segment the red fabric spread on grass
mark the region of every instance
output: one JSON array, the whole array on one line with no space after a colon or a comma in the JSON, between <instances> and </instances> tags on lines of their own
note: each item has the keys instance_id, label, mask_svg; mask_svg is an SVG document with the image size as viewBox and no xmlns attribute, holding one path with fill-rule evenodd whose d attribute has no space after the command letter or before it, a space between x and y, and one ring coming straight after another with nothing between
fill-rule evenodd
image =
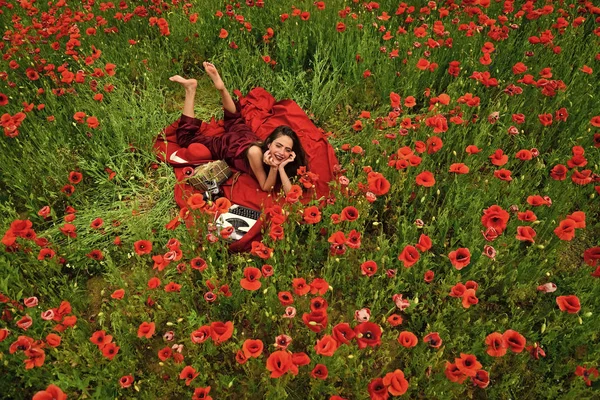
<instances>
[{"instance_id":1,"label":"red fabric spread on grass","mask_svg":"<svg viewBox=\"0 0 600 400\"><path fill-rule=\"evenodd\" d=\"M288 125L296 132L304 148L308 165L308 170L318 175L319 179L315 186L314 193L310 190L304 189L303 202L308 202L314 197L318 199L329 194L328 182L333 179L333 168L338 162L333 148L300 107L293 100L284 100L276 102L272 95L262 88L256 87L240 100L242 117L259 138L264 141L278 125ZM187 207L186 200L194 191L193 187L185 183L184 166L197 165L211 161L210 151L202 144L195 143L186 148L182 148L178 145L175 132L179 121L177 120L158 135L154 145L155 151L160 159L173 165L178 182L175 186L175 199L180 208ZM283 200L275 198L270 194L261 190L256 180L248 174L242 173L232 187L233 176L223 186L225 196L233 203L256 209L263 209ZM261 241L262 222L258 221L250 231L240 240L232 243L229 247L231 251L250 251L252 241ZM220 135L224 132L222 120L217 121L213 118L210 122L201 124L200 135ZM179 162L170 161L174 153L180 158Z\"/></svg>"}]
</instances>

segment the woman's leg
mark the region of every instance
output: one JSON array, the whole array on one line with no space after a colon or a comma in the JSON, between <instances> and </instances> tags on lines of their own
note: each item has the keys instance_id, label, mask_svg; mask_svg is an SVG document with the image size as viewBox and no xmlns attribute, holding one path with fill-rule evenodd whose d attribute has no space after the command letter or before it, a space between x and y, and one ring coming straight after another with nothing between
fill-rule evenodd
<instances>
[{"instance_id":1,"label":"woman's leg","mask_svg":"<svg viewBox=\"0 0 600 400\"><path fill-rule=\"evenodd\" d=\"M213 64L208 62L204 62L203 65L208 75L212 80L215 87L220 93L222 100L223 108L231 113L236 113L236 107L219 74L216 68Z\"/></svg>"},{"instance_id":2,"label":"woman's leg","mask_svg":"<svg viewBox=\"0 0 600 400\"><path fill-rule=\"evenodd\" d=\"M186 79L178 75L176 75L169 78L171 81L180 83L185 89L185 98L183 111L183 115L194 118L194 106L197 83L196 79Z\"/></svg>"}]
</instances>

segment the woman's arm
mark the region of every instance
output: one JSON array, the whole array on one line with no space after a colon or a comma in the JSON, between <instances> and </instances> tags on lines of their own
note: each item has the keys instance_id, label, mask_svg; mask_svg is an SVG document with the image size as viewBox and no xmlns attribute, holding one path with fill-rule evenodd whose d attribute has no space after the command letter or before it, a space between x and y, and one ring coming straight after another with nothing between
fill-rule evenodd
<instances>
[{"instance_id":1,"label":"woman's arm","mask_svg":"<svg viewBox=\"0 0 600 400\"><path fill-rule=\"evenodd\" d=\"M290 190L292 185L288 176L281 164L278 167L278 169L279 175L281 179L283 189L285 194L287 194Z\"/></svg>"},{"instance_id":2,"label":"woman's arm","mask_svg":"<svg viewBox=\"0 0 600 400\"><path fill-rule=\"evenodd\" d=\"M287 194L291 188L292 185L288 176L285 170L285 166L295 160L296 156L295 152L292 152L288 158L288 159L281 162L278 166L278 170L279 174L285 194Z\"/></svg>"},{"instance_id":3,"label":"woman's arm","mask_svg":"<svg viewBox=\"0 0 600 400\"><path fill-rule=\"evenodd\" d=\"M263 191L268 192L272 190L276 182L277 178L278 169L277 167L268 156L268 154L263 155L262 150L259 146L254 145L249 148L247 153L248 161L256 179ZM270 167L268 175L265 172L263 166L263 159Z\"/></svg>"}]
</instances>

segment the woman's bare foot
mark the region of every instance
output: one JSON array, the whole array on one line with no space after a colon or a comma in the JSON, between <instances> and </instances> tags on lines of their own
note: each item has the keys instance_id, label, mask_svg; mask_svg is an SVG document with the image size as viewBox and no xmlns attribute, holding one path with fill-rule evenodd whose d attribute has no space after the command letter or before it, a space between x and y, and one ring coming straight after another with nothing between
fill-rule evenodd
<instances>
[{"instance_id":1,"label":"woman's bare foot","mask_svg":"<svg viewBox=\"0 0 600 400\"><path fill-rule=\"evenodd\" d=\"M215 66L211 63L207 62L203 62L203 66L204 66L206 72L212 80L214 85L216 89L220 91L225 89L225 86Z\"/></svg>"},{"instance_id":2,"label":"woman's bare foot","mask_svg":"<svg viewBox=\"0 0 600 400\"><path fill-rule=\"evenodd\" d=\"M195 90L197 86L197 80L195 79L186 79L180 76L180 75L176 75L171 77L168 80L179 83L187 90Z\"/></svg>"}]
</instances>

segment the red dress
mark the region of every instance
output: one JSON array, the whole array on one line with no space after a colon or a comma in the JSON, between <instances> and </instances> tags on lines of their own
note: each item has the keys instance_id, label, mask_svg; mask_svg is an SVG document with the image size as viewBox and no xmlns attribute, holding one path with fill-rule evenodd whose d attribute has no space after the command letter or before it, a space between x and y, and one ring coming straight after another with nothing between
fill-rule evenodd
<instances>
[{"instance_id":1,"label":"red dress","mask_svg":"<svg viewBox=\"0 0 600 400\"><path fill-rule=\"evenodd\" d=\"M235 102L236 110L235 114L224 109L224 126L225 132L219 136L205 136L200 134L201 120L184 115L181 116L176 132L177 142L182 147L187 147L193 143L198 143L202 144L208 148L214 160L224 160L228 165L236 170L247 173L252 174L246 153L248 148L256 142L260 140L245 122L241 115L239 102Z\"/></svg>"}]
</instances>

